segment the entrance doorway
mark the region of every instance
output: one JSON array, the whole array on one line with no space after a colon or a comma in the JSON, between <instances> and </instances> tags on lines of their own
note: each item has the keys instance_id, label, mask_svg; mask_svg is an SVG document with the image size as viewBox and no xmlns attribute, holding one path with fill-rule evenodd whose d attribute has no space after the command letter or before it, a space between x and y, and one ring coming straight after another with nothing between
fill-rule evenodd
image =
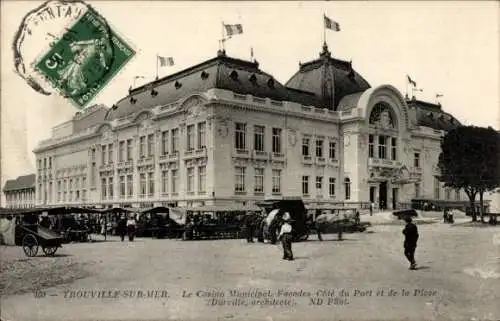
<instances>
[{"instance_id":1,"label":"entrance doorway","mask_svg":"<svg viewBox=\"0 0 500 321\"><path fill-rule=\"evenodd\" d=\"M398 197L398 188L393 188L392 191L392 209L396 210L397 209Z\"/></svg>"},{"instance_id":2,"label":"entrance doorway","mask_svg":"<svg viewBox=\"0 0 500 321\"><path fill-rule=\"evenodd\" d=\"M370 188L370 198L369 198L371 203L374 203L375 201L375 197L376 187L372 186Z\"/></svg>"},{"instance_id":3,"label":"entrance doorway","mask_svg":"<svg viewBox=\"0 0 500 321\"><path fill-rule=\"evenodd\" d=\"M383 210L387 209L387 181L383 181L385 182L381 182L379 186L379 208Z\"/></svg>"}]
</instances>

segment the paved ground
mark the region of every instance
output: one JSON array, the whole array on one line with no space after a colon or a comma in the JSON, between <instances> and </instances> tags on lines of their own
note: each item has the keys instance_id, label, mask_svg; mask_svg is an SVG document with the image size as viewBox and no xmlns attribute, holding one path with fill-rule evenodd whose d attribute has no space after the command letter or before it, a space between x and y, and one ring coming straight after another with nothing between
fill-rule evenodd
<instances>
[{"instance_id":1,"label":"paved ground","mask_svg":"<svg viewBox=\"0 0 500 321\"><path fill-rule=\"evenodd\" d=\"M1 264L1 311L3 320L257 320L459 320L500 320L500 228L453 227L439 223L419 225L421 238L417 252L417 261L422 268L417 271L409 271L407 263L402 255L402 226L390 225L374 226L369 233L345 234L346 240L339 243L334 235L326 235L326 241L320 242L313 240L292 245L297 260L291 262L281 260L281 247L258 243L248 244L241 240L190 241L139 239L134 243L113 241L104 243L69 244L59 251L60 256L52 258L41 257L26 259L20 247L0 247ZM45 297L36 298L32 291L38 286L45 293ZM248 291L239 296L229 290ZM113 291L103 298L100 290ZM383 296L377 295L378 290L384 290Z\"/></svg>"}]
</instances>

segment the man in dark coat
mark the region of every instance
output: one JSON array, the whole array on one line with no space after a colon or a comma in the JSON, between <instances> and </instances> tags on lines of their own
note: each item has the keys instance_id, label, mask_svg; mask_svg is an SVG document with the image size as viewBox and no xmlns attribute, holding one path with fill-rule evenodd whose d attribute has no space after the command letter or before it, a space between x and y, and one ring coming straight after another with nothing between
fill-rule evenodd
<instances>
[{"instance_id":1,"label":"man in dark coat","mask_svg":"<svg viewBox=\"0 0 500 321\"><path fill-rule=\"evenodd\" d=\"M254 242L253 238L254 236L256 219L255 214L252 212L247 212L244 219L244 226L246 238L248 243L252 243Z\"/></svg>"},{"instance_id":2,"label":"man in dark coat","mask_svg":"<svg viewBox=\"0 0 500 321\"><path fill-rule=\"evenodd\" d=\"M124 215L122 215L119 220L117 226L116 231L117 229L117 235L118 233L123 243L125 236L127 232L127 221Z\"/></svg>"},{"instance_id":3,"label":"man in dark coat","mask_svg":"<svg viewBox=\"0 0 500 321\"><path fill-rule=\"evenodd\" d=\"M404 253L406 257L410 263L410 269L415 271L416 267L415 257L414 257L418 239L419 237L417 226L413 223L411 217L407 216L405 219L406 225L402 232L405 236L404 245Z\"/></svg>"}]
</instances>

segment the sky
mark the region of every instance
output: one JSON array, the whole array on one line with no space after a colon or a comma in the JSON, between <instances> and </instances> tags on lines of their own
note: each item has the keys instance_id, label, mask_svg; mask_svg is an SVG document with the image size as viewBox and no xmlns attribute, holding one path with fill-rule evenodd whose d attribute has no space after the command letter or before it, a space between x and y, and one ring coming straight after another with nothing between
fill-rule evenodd
<instances>
[{"instance_id":1,"label":"sky","mask_svg":"<svg viewBox=\"0 0 500 321\"><path fill-rule=\"evenodd\" d=\"M226 2L118 1L88 1L108 22L113 29L137 50L137 54L98 95L92 103L102 103L111 106L126 94L135 76L144 76L134 84L140 85L154 79L156 72L156 55L175 58L175 66L160 68L160 77L179 71L214 57L219 47L223 22L229 24L242 24L244 33L226 41L226 52L230 56L249 60L252 46L260 68L284 84L298 69L299 63L317 58L323 43L323 14L338 22L341 32L327 31L326 41L333 56L345 60L352 60L354 69L374 87L383 84L392 84L404 94L407 90L407 73L423 91L414 93L418 99L435 102L436 93L442 94L440 101L444 110L452 114L464 124L500 128L500 55L499 51L500 23L500 2L408 1L367 2L295 1ZM26 13L43 2L4 0L1 4L1 140L2 161L1 183L3 188L5 180L35 171L35 160L32 151L40 140L50 137L52 127L70 119L78 110L68 101L56 94L44 96L36 92L14 73L13 56L11 45L14 35Z\"/></svg>"}]
</instances>

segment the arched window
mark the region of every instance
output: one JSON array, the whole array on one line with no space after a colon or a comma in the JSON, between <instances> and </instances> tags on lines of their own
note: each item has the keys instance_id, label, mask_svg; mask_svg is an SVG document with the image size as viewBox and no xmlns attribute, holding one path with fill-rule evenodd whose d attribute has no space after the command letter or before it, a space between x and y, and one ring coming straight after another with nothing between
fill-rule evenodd
<instances>
[{"instance_id":1,"label":"arched window","mask_svg":"<svg viewBox=\"0 0 500 321\"><path fill-rule=\"evenodd\" d=\"M351 182L349 178L345 178L344 182L345 188L345 200L350 200L351 192Z\"/></svg>"},{"instance_id":2,"label":"arched window","mask_svg":"<svg viewBox=\"0 0 500 321\"><path fill-rule=\"evenodd\" d=\"M395 128L395 121L393 113L391 109L387 104L378 102L380 103L375 104L370 114L369 120L369 124L382 127L383 128Z\"/></svg>"}]
</instances>

